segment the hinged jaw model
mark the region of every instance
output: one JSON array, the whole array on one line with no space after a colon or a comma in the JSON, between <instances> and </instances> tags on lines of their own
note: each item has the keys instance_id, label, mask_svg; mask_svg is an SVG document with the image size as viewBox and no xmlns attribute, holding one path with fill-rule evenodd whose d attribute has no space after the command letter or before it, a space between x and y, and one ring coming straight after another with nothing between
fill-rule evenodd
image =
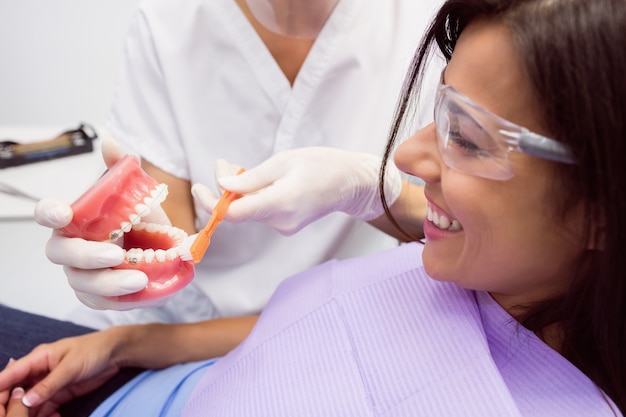
<instances>
[{"instance_id":1,"label":"hinged jaw model","mask_svg":"<svg viewBox=\"0 0 626 417\"><path fill-rule=\"evenodd\" d=\"M135 293L111 298L117 301L129 302L150 300L170 295L178 291L190 283L194 276L194 262L181 259L181 247L187 235L184 231L168 224L146 223L141 219L157 209L167 196L167 186L159 183L144 172L141 168L137 157L127 154L112 167L89 189L72 204L73 214L72 222L61 230L68 236L95 241L109 241L122 246L125 251L125 261L113 269L135 269L144 272L148 277L148 285L142 290Z\"/></svg>"}]
</instances>

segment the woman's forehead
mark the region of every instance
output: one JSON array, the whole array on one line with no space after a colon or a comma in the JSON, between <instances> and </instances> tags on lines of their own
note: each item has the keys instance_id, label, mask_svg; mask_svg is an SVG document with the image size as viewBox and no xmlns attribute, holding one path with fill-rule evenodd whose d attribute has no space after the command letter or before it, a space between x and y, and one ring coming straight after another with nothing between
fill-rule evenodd
<instances>
[{"instance_id":1,"label":"woman's forehead","mask_svg":"<svg viewBox=\"0 0 626 417\"><path fill-rule=\"evenodd\" d=\"M537 106L528 79L523 70L522 62L517 53L508 27L500 22L481 20L472 23L463 31L457 43L444 75L446 84L451 86L480 106L503 118L533 130L540 127L535 112Z\"/></svg>"}]
</instances>

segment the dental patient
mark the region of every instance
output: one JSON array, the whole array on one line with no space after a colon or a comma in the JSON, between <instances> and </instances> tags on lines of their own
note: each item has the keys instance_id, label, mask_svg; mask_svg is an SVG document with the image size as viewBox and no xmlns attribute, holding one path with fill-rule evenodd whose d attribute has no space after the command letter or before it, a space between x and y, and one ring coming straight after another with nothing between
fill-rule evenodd
<instances>
[{"instance_id":1,"label":"dental patient","mask_svg":"<svg viewBox=\"0 0 626 417\"><path fill-rule=\"evenodd\" d=\"M424 181L424 195L418 198L408 183L386 214L399 227L410 221L411 204L426 199L429 212L423 226L425 240L364 257L326 263L296 275L281 284L261 315L186 324L155 324L120 326L97 331L8 309L0 309L0 359L9 363L0 374L0 417L64 415L71 416L372 416L618 416L626 411L626 361L622 350L626 343L626 260L622 249L626 228L626 87L622 72L626 65L626 3L622 0L445 0L424 37L408 74L384 156L401 170ZM411 121L426 69L443 56L446 62L435 97L434 122L404 141L403 126ZM71 239L55 229L56 242ZM66 268L81 268L79 260Z\"/></svg>"}]
</instances>

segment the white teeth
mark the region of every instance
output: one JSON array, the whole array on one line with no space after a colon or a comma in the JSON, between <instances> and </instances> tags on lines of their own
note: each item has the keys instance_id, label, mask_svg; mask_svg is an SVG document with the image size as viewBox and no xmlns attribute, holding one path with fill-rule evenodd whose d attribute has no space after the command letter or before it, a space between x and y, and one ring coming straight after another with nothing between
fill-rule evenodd
<instances>
[{"instance_id":1,"label":"white teeth","mask_svg":"<svg viewBox=\"0 0 626 417\"><path fill-rule=\"evenodd\" d=\"M138 216L139 215L141 217L149 215L151 211L149 207L146 205L142 204L138 204L135 206L135 210Z\"/></svg>"},{"instance_id":2,"label":"white teeth","mask_svg":"<svg viewBox=\"0 0 626 417\"><path fill-rule=\"evenodd\" d=\"M154 261L155 257L155 251L152 249L147 249L143 251L144 260L146 263L150 263Z\"/></svg>"},{"instance_id":3,"label":"white teeth","mask_svg":"<svg viewBox=\"0 0 626 417\"><path fill-rule=\"evenodd\" d=\"M143 259L143 251L140 249L130 249L125 253L125 257L128 262L132 264L135 264L139 262Z\"/></svg>"},{"instance_id":4,"label":"white teeth","mask_svg":"<svg viewBox=\"0 0 626 417\"><path fill-rule=\"evenodd\" d=\"M144 261L146 263L172 261L176 260L180 255L180 250L177 248L171 248L167 250L159 249L156 250L150 249L143 250L139 248L133 248L125 251L125 258L129 263L134 264Z\"/></svg>"},{"instance_id":5,"label":"white teeth","mask_svg":"<svg viewBox=\"0 0 626 417\"><path fill-rule=\"evenodd\" d=\"M137 230L138 231L143 230L145 229L147 224L145 223L140 223L142 222L133 225L133 230Z\"/></svg>"},{"instance_id":6,"label":"white teeth","mask_svg":"<svg viewBox=\"0 0 626 417\"><path fill-rule=\"evenodd\" d=\"M178 246L182 245L187 235L183 230L175 227L169 227L167 231L168 235L173 238L176 242L176 246Z\"/></svg>"},{"instance_id":7,"label":"white teeth","mask_svg":"<svg viewBox=\"0 0 626 417\"><path fill-rule=\"evenodd\" d=\"M156 233L160 229L160 225L153 223L146 223L145 226L146 231L150 233Z\"/></svg>"},{"instance_id":8,"label":"white teeth","mask_svg":"<svg viewBox=\"0 0 626 417\"><path fill-rule=\"evenodd\" d=\"M156 250L155 251L155 257L157 261L158 262L162 262L166 261L166 251L162 249L158 249Z\"/></svg>"},{"instance_id":9,"label":"white teeth","mask_svg":"<svg viewBox=\"0 0 626 417\"><path fill-rule=\"evenodd\" d=\"M130 263L137 263L143 261L146 263L171 261L175 260L181 256L181 252L180 245L182 245L187 235L183 230L175 227L165 225L149 223L139 223L131 227L135 231L139 231L144 230L150 233L157 233L166 234L174 240L174 247L170 248L166 250L162 249L149 249L143 250L138 248L128 249L125 253L125 259Z\"/></svg>"},{"instance_id":10,"label":"white teeth","mask_svg":"<svg viewBox=\"0 0 626 417\"><path fill-rule=\"evenodd\" d=\"M166 185L164 184L159 184L155 189L151 191L151 195L154 200L159 204L163 202L166 198L168 194L168 189Z\"/></svg>"},{"instance_id":11,"label":"white teeth","mask_svg":"<svg viewBox=\"0 0 626 417\"><path fill-rule=\"evenodd\" d=\"M170 260L174 260L178 258L179 256L179 252L178 248L171 248L166 251L166 259Z\"/></svg>"},{"instance_id":12,"label":"white teeth","mask_svg":"<svg viewBox=\"0 0 626 417\"><path fill-rule=\"evenodd\" d=\"M121 222L119 229L115 230L110 233L110 240L116 240L124 233L129 232L133 226L139 224L142 217L149 215L153 209L158 208L160 205L166 198L168 194L168 189L166 184L158 184L154 189L150 191L150 197L145 197L142 203L137 204L135 207L135 213L129 215L128 221Z\"/></svg>"},{"instance_id":13,"label":"white teeth","mask_svg":"<svg viewBox=\"0 0 626 417\"><path fill-rule=\"evenodd\" d=\"M441 215L439 219L439 227L443 229L447 229L450 227L451 223L449 219L446 216L442 215Z\"/></svg>"},{"instance_id":14,"label":"white teeth","mask_svg":"<svg viewBox=\"0 0 626 417\"><path fill-rule=\"evenodd\" d=\"M445 215L436 211L433 207L429 204L427 208L427 219L433 223L434 225L443 230L453 231L457 231L462 230L461 224L456 220L451 220Z\"/></svg>"},{"instance_id":15,"label":"white teeth","mask_svg":"<svg viewBox=\"0 0 626 417\"><path fill-rule=\"evenodd\" d=\"M182 254L179 247L188 235L182 230L171 226L151 223L142 223L141 218L150 214L152 210L158 208L168 195L167 185L163 184L159 184L156 188L150 191L150 196L143 199L143 202L138 204L134 207L135 213L129 215L128 220L120 223L119 229L112 231L109 236L111 240L116 240L124 234L134 230L140 231L144 230L150 233L157 233L166 234L174 240L174 247L166 250L162 249L147 249L133 248L125 251L125 258L129 263L134 264L141 262L149 263L171 261L175 260Z\"/></svg>"}]
</instances>

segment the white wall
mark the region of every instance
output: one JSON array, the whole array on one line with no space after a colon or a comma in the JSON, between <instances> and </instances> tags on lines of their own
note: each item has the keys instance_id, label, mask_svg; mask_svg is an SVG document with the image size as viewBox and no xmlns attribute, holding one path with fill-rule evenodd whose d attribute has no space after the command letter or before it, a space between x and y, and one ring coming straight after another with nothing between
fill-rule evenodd
<instances>
[{"instance_id":1,"label":"white wall","mask_svg":"<svg viewBox=\"0 0 626 417\"><path fill-rule=\"evenodd\" d=\"M102 124L106 119L112 97L116 72L122 56L123 40L138 0L0 0L0 125L40 125L72 126L81 120L96 125Z\"/></svg>"}]
</instances>

